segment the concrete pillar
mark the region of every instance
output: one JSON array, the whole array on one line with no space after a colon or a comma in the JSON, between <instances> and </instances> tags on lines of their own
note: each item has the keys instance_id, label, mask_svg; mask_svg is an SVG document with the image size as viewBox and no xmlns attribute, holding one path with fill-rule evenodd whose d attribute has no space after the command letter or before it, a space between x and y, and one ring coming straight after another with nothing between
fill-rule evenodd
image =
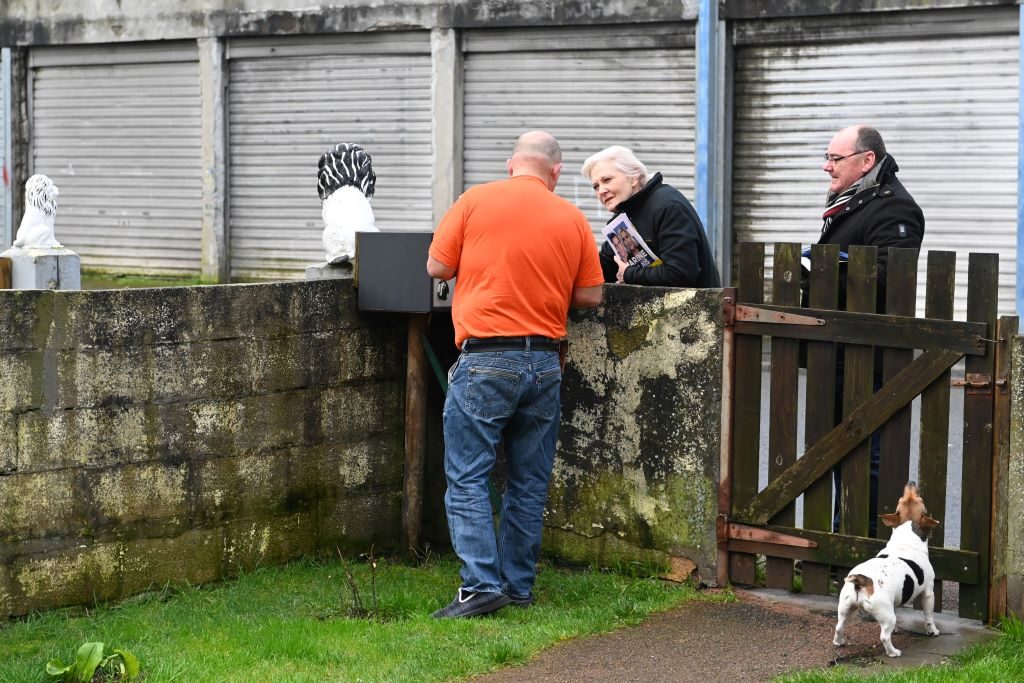
<instances>
[{"instance_id":1,"label":"concrete pillar","mask_svg":"<svg viewBox=\"0 0 1024 683\"><path fill-rule=\"evenodd\" d=\"M0 48L0 164L2 164L2 182L0 182L0 191L3 195L0 214L0 244L6 245L12 243L14 235L12 200L13 194L10 179L12 171L11 159L13 155L12 134L12 63L11 48Z\"/></svg>"},{"instance_id":2,"label":"concrete pillar","mask_svg":"<svg viewBox=\"0 0 1024 683\"><path fill-rule=\"evenodd\" d=\"M13 247L0 255L11 260L11 289L77 290L81 289L81 268L79 255L65 248L41 248L33 247L25 248Z\"/></svg>"},{"instance_id":3,"label":"concrete pillar","mask_svg":"<svg viewBox=\"0 0 1024 683\"><path fill-rule=\"evenodd\" d=\"M12 237L18 226L19 217L23 216L25 210L24 201L24 193L17 188L23 189L31 173L29 154L28 85L29 76L28 57L28 49L24 47L10 48L9 52L11 72L11 107L10 112L11 156L8 160L9 183L13 190L11 195ZM4 242L3 247L11 244L12 240Z\"/></svg>"},{"instance_id":4,"label":"concrete pillar","mask_svg":"<svg viewBox=\"0 0 1024 683\"><path fill-rule=\"evenodd\" d=\"M1005 564L1007 579L1006 611L1024 619L1024 336L1015 336L1012 343L1012 351L1010 426L1010 449L1006 487L1007 507L1005 517L1008 527L1006 531Z\"/></svg>"},{"instance_id":5,"label":"concrete pillar","mask_svg":"<svg viewBox=\"0 0 1024 683\"><path fill-rule=\"evenodd\" d=\"M432 112L433 191L432 196L433 220L435 227L450 206L462 192L463 176L462 112L463 102L463 62L460 37L456 29L446 28L433 28L431 32L432 76L431 80Z\"/></svg>"},{"instance_id":6,"label":"concrete pillar","mask_svg":"<svg viewBox=\"0 0 1024 683\"><path fill-rule=\"evenodd\" d=\"M202 123L202 213L201 236L201 275L204 280L215 283L228 283L230 276L230 264L226 218L226 131L225 92L227 80L225 76L226 63L223 42L216 37L198 38Z\"/></svg>"},{"instance_id":7,"label":"concrete pillar","mask_svg":"<svg viewBox=\"0 0 1024 683\"><path fill-rule=\"evenodd\" d=\"M695 207L704 225L714 257L724 282L729 282L732 234L731 227L731 177L730 132L728 123L731 119L728 104L728 66L730 50L724 21L719 20L719 0L700 0L696 36L696 132Z\"/></svg>"}]
</instances>

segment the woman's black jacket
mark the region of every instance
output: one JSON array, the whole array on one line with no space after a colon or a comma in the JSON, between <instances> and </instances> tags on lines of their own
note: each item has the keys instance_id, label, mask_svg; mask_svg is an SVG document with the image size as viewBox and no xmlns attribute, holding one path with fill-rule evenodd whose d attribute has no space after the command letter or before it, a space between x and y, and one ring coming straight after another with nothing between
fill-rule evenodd
<instances>
[{"instance_id":1,"label":"woman's black jacket","mask_svg":"<svg viewBox=\"0 0 1024 683\"><path fill-rule=\"evenodd\" d=\"M625 213L649 247L663 263L655 267L630 266L624 271L625 284L684 287L721 287L720 279L703 226L694 208L681 192L662 182L662 173L656 173L638 192L620 204L615 211L615 216ZM615 282L618 268L614 261L612 247L605 241L600 253L605 282Z\"/></svg>"}]
</instances>

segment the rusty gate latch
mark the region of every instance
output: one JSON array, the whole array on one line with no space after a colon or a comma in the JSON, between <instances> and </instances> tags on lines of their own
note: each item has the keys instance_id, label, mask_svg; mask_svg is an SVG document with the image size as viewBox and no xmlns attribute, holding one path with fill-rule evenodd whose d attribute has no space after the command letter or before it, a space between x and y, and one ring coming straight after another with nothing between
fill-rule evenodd
<instances>
[{"instance_id":1,"label":"rusty gate latch","mask_svg":"<svg viewBox=\"0 0 1024 683\"><path fill-rule=\"evenodd\" d=\"M993 388L993 384L991 375L984 373L967 373L963 379L954 379L950 382L952 387L964 387L967 394L992 394ZM1005 392L1006 383L1005 379L1000 378L993 383L999 388L1001 392Z\"/></svg>"},{"instance_id":2,"label":"rusty gate latch","mask_svg":"<svg viewBox=\"0 0 1024 683\"><path fill-rule=\"evenodd\" d=\"M747 305L737 304L735 308L735 320L777 324L784 324L814 326L823 326L827 323L824 319L776 311Z\"/></svg>"}]
</instances>

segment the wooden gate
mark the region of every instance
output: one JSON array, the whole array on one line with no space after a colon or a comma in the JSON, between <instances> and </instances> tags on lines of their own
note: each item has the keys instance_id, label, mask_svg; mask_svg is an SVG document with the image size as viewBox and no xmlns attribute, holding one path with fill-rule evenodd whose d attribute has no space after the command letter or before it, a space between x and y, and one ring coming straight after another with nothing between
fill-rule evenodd
<instances>
[{"instance_id":1,"label":"wooden gate","mask_svg":"<svg viewBox=\"0 0 1024 683\"><path fill-rule=\"evenodd\" d=\"M942 525L933 532L931 554L939 590L942 580L959 582L959 615L988 621L1005 612L1005 581L991 548L1001 548L997 530L1001 510L999 466L1008 457L1009 341L1016 332L1017 318L996 319L998 264L997 254L969 255L967 322L952 321L956 254L952 252L929 252L925 318L915 318L918 250L890 249L884 315L876 313L876 248L851 247L848 263L840 263L836 245L812 247L807 308L801 308L801 246L785 242L775 246L769 305L765 302L764 244L747 242L739 249L738 288L726 291L726 424L732 426L724 441L728 457L720 495L719 572L734 583L754 584L757 555L764 555L767 587L794 589L794 560L799 560L803 593L828 594L831 568L847 569L880 551L890 530L879 524L878 538L868 538L869 515L893 511L906 481L916 479L933 517L943 517L946 501L951 388L964 393L963 465L960 539L947 538ZM870 435L878 430L881 444L877 511L869 510ZM768 486L758 490L762 399L768 401ZM920 471L910 473L912 400L920 395ZM798 406L800 365L806 365L804 433L806 447L798 458ZM765 397L761 391L763 339L770 336L770 387ZM841 470L838 534L833 529L833 468ZM846 310L838 310L841 268L846 268ZM795 528L795 500L803 493L803 528ZM964 378L951 382L951 367L965 357ZM956 540L960 549L943 547Z\"/></svg>"}]
</instances>

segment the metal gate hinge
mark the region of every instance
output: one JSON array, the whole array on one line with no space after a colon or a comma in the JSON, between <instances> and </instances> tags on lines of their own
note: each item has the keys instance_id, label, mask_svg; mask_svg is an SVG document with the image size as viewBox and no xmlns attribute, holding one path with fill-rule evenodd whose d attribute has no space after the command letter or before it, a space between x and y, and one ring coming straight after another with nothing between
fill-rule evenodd
<instances>
[{"instance_id":1,"label":"metal gate hinge","mask_svg":"<svg viewBox=\"0 0 1024 683\"><path fill-rule=\"evenodd\" d=\"M720 515L716 523L718 542L732 539L774 544L794 547L811 548L817 548L817 542L809 539L753 526L728 521L724 516Z\"/></svg>"},{"instance_id":2,"label":"metal gate hinge","mask_svg":"<svg viewBox=\"0 0 1024 683\"><path fill-rule=\"evenodd\" d=\"M966 393L971 394L988 394L992 393L993 382L991 375L984 373L967 373L963 379L954 379L950 382L952 387L965 387ZM1006 380L1002 378L997 380L994 384L1002 390L1005 390Z\"/></svg>"},{"instance_id":3,"label":"metal gate hinge","mask_svg":"<svg viewBox=\"0 0 1024 683\"><path fill-rule=\"evenodd\" d=\"M740 320L766 323L817 326L823 326L827 323L824 319L787 313L744 305L736 305L735 310L735 319Z\"/></svg>"}]
</instances>

